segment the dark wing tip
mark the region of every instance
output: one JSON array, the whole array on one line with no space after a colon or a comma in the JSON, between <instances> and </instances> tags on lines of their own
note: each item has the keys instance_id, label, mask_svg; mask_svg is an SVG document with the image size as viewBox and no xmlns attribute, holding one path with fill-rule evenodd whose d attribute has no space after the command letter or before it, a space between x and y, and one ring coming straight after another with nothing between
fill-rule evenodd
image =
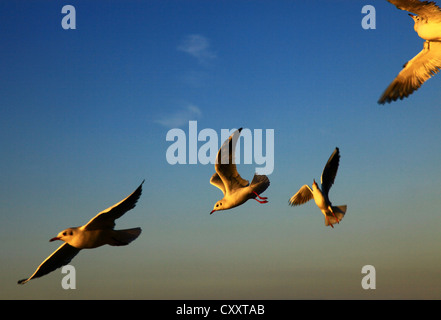
<instances>
[{"instance_id":1,"label":"dark wing tip","mask_svg":"<svg viewBox=\"0 0 441 320\"><path fill-rule=\"evenodd\" d=\"M22 284L26 283L28 279L23 279L21 280L20 280L16 283L21 284Z\"/></svg>"},{"instance_id":2,"label":"dark wing tip","mask_svg":"<svg viewBox=\"0 0 441 320\"><path fill-rule=\"evenodd\" d=\"M383 95L378 101L377 103L381 105L385 105L387 103L391 103L392 101L396 101L397 99L398 98L394 98L387 96Z\"/></svg>"},{"instance_id":3,"label":"dark wing tip","mask_svg":"<svg viewBox=\"0 0 441 320\"><path fill-rule=\"evenodd\" d=\"M336 147L328 160L328 163L326 164L331 164L331 162L335 164L333 165L339 165L335 163L337 162L338 164L340 156L340 151L338 147ZM333 160L335 159L337 158L337 160Z\"/></svg>"}]
</instances>

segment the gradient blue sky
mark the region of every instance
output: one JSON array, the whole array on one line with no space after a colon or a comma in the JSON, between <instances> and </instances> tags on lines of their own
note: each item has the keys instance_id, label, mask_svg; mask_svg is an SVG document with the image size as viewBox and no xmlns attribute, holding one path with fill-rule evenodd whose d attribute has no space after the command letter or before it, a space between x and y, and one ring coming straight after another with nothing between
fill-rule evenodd
<instances>
[{"instance_id":1,"label":"gradient blue sky","mask_svg":"<svg viewBox=\"0 0 441 320\"><path fill-rule=\"evenodd\" d=\"M282 1L0 1L0 132L2 137L0 147L0 247L0 299L438 299L441 288L440 186L441 175L440 120L441 76L435 76L408 99L380 107L377 100L405 62L421 51L423 42L414 31L412 19L385 0L364 1ZM215 169L212 165L169 165L166 160L166 134L171 127L188 131L188 120L198 120L198 129L210 128L217 131L241 127L275 131L275 166L266 195L271 202L263 206L252 200L235 209L208 215L222 193L208 182ZM117 228L142 227L143 234L128 247L106 247L82 251L72 262L76 269L77 290L63 290L61 269L19 287L16 281L32 274L37 266L61 244L47 242L63 228L85 224L92 216L130 194L144 178L146 182L138 206L116 222ZM341 149L340 169L330 195L334 205L348 204L347 216L333 229L324 226L324 218L313 202L292 209L287 200L303 185L319 179L325 163L336 145ZM76 7L76 30L63 30L61 8L68 3ZM361 8L368 3L376 8L376 30L363 30ZM363 290L361 268L368 263L376 268L376 290ZM251 180L256 164L238 166L243 177Z\"/></svg>"}]
</instances>

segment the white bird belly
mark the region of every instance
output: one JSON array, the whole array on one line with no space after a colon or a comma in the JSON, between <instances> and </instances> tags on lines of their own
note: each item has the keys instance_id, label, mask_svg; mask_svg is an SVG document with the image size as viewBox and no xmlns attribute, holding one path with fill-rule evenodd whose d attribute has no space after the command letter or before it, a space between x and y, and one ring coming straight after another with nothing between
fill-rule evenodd
<instances>
[{"instance_id":1,"label":"white bird belly","mask_svg":"<svg viewBox=\"0 0 441 320\"><path fill-rule=\"evenodd\" d=\"M327 204L325 199L322 193L320 192L313 192L314 200L319 209L323 210L327 210L328 205Z\"/></svg>"},{"instance_id":2,"label":"white bird belly","mask_svg":"<svg viewBox=\"0 0 441 320\"><path fill-rule=\"evenodd\" d=\"M91 248L95 248L104 245L108 243L108 239L110 236L109 231L105 230L84 230L77 235L69 244L75 247L80 249Z\"/></svg>"},{"instance_id":3,"label":"white bird belly","mask_svg":"<svg viewBox=\"0 0 441 320\"><path fill-rule=\"evenodd\" d=\"M419 24L415 29L419 36L420 37L426 40L433 41L441 41L441 22L439 23L427 23Z\"/></svg>"},{"instance_id":4,"label":"white bird belly","mask_svg":"<svg viewBox=\"0 0 441 320\"><path fill-rule=\"evenodd\" d=\"M228 200L229 208L237 207L238 206L244 203L251 198L252 198L250 188L248 187L246 188L242 188L238 189L229 195Z\"/></svg>"}]
</instances>

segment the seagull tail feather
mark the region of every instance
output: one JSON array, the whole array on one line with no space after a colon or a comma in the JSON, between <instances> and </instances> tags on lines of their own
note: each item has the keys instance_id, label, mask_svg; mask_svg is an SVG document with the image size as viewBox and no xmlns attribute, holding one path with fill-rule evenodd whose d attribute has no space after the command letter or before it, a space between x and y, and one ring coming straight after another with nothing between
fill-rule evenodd
<instances>
[{"instance_id":1,"label":"seagull tail feather","mask_svg":"<svg viewBox=\"0 0 441 320\"><path fill-rule=\"evenodd\" d=\"M331 214L327 215L327 219L325 219L325 225L327 226L330 224L335 224L342 220L345 214L347 209L347 205L342 205L340 206L332 206L332 210L335 216L335 217Z\"/></svg>"},{"instance_id":2,"label":"seagull tail feather","mask_svg":"<svg viewBox=\"0 0 441 320\"><path fill-rule=\"evenodd\" d=\"M131 242L133 241L140 235L142 230L138 226L138 228L127 229L121 230L114 230L111 238L111 242L109 244L112 246L122 246L127 245Z\"/></svg>"},{"instance_id":3,"label":"seagull tail feather","mask_svg":"<svg viewBox=\"0 0 441 320\"><path fill-rule=\"evenodd\" d=\"M262 193L269 187L270 183L269 178L265 175L261 175L255 174L251 183L250 186L256 193L260 195Z\"/></svg>"}]
</instances>

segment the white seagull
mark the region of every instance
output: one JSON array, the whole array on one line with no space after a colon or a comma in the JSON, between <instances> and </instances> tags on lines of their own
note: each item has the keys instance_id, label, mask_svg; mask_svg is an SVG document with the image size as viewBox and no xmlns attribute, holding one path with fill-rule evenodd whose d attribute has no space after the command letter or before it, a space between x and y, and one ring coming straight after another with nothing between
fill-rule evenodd
<instances>
[{"instance_id":1,"label":"white seagull","mask_svg":"<svg viewBox=\"0 0 441 320\"><path fill-rule=\"evenodd\" d=\"M378 101L379 104L389 103L393 101L407 97L420 87L423 83L440 70L441 66L441 9L434 2L414 0L387 0L399 9L411 12L417 15L409 14L415 22L414 29L422 39L426 40L422 51L404 65L402 70L388 87Z\"/></svg>"},{"instance_id":2,"label":"white seagull","mask_svg":"<svg viewBox=\"0 0 441 320\"><path fill-rule=\"evenodd\" d=\"M119 218L128 211L134 208L142 192L142 187L143 181L139 187L128 197L98 214L85 225L80 227L73 227L62 231L55 237L48 241L61 240L65 242L53 253L45 260L29 278L20 280L19 279L18 284L24 284L30 280L36 278L43 276L69 263L78 253L82 249L86 249L95 248L107 244L114 246L123 246L128 244L137 238L141 232L141 228L136 228L120 230L114 230L115 220Z\"/></svg>"},{"instance_id":3,"label":"white seagull","mask_svg":"<svg viewBox=\"0 0 441 320\"><path fill-rule=\"evenodd\" d=\"M267 197L261 197L260 194L266 190L271 183L266 175L259 175L255 174L250 185L249 181L242 178L237 171L235 160L235 152L236 144L239 138L242 127L233 133L223 144L219 150L216 158L215 169L216 173L214 173L210 180L211 184L217 187L222 191L224 195L223 199L216 202L213 209L210 213L211 214L216 211L231 209L244 203L250 199L254 199L260 203L267 203Z\"/></svg>"},{"instance_id":4,"label":"white seagull","mask_svg":"<svg viewBox=\"0 0 441 320\"><path fill-rule=\"evenodd\" d=\"M307 185L303 185L295 195L290 198L289 203L292 206L300 205L305 203L314 198L316 204L325 216L325 226L329 225L333 228L333 223L338 223L343 217L346 212L347 207L346 205L336 206L332 206L328 196L329 191L334 182L338 170L340 155L339 150L337 147L330 157L322 172L321 181L322 190L321 191L314 178L313 182L312 189Z\"/></svg>"}]
</instances>

